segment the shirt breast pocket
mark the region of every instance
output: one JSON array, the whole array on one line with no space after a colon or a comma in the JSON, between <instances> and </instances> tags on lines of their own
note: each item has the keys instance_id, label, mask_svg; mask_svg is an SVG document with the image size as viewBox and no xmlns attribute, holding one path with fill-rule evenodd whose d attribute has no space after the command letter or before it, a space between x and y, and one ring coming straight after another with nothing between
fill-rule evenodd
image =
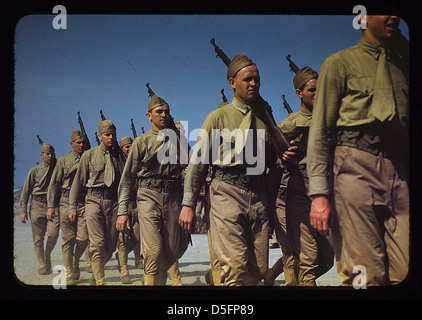
<instances>
[{"instance_id":1,"label":"shirt breast pocket","mask_svg":"<svg viewBox=\"0 0 422 320\"><path fill-rule=\"evenodd\" d=\"M373 96L374 91L375 79L372 77L353 77L349 79L348 78L347 84L348 92L352 97L357 99L360 98L367 98L371 96Z\"/></svg>"},{"instance_id":2,"label":"shirt breast pocket","mask_svg":"<svg viewBox=\"0 0 422 320\"><path fill-rule=\"evenodd\" d=\"M90 165L90 169L91 171L96 173L101 172L105 170L105 164L103 163L95 163L95 162Z\"/></svg>"}]
</instances>

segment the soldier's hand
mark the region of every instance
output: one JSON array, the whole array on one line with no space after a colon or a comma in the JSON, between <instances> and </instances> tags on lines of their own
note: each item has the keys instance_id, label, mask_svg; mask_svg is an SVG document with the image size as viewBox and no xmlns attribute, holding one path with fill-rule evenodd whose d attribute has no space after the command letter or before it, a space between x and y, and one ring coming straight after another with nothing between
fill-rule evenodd
<instances>
[{"instance_id":1,"label":"soldier's hand","mask_svg":"<svg viewBox=\"0 0 422 320\"><path fill-rule=\"evenodd\" d=\"M291 139L290 143L291 147L289 147L287 151L284 152L282 156L282 160L288 162L293 162L295 161L297 156L297 152L298 146L295 145L295 141Z\"/></svg>"},{"instance_id":2,"label":"soldier's hand","mask_svg":"<svg viewBox=\"0 0 422 320\"><path fill-rule=\"evenodd\" d=\"M26 223L27 219L28 221L28 217L27 213L21 213L20 216L20 220L22 223Z\"/></svg>"},{"instance_id":3,"label":"soldier's hand","mask_svg":"<svg viewBox=\"0 0 422 320\"><path fill-rule=\"evenodd\" d=\"M179 225L185 230L189 232L193 232L195 225L195 212L193 208L188 206L182 206L182 208L179 217Z\"/></svg>"},{"instance_id":4,"label":"soldier's hand","mask_svg":"<svg viewBox=\"0 0 422 320\"><path fill-rule=\"evenodd\" d=\"M129 217L126 215L119 215L116 222L116 229L119 231L124 231L125 229L125 225L128 229L130 228L129 221Z\"/></svg>"},{"instance_id":5,"label":"soldier's hand","mask_svg":"<svg viewBox=\"0 0 422 320\"><path fill-rule=\"evenodd\" d=\"M69 213L68 218L70 222L75 222L76 220L76 212L71 212L73 213Z\"/></svg>"},{"instance_id":6,"label":"soldier's hand","mask_svg":"<svg viewBox=\"0 0 422 320\"><path fill-rule=\"evenodd\" d=\"M329 225L331 213L331 208L329 200L327 196L323 195L317 195L312 199L310 215L310 222L316 231L325 236L328 236L329 232Z\"/></svg>"},{"instance_id":7,"label":"soldier's hand","mask_svg":"<svg viewBox=\"0 0 422 320\"><path fill-rule=\"evenodd\" d=\"M55 216L55 208L49 208L47 209L47 213L46 217L48 221L53 221L53 220Z\"/></svg>"}]
</instances>

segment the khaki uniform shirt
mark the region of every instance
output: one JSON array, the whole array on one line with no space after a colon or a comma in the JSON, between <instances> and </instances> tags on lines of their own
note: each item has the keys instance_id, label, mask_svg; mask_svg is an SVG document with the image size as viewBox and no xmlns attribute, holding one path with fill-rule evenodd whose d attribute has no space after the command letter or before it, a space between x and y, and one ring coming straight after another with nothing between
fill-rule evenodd
<instances>
[{"instance_id":1,"label":"khaki uniform shirt","mask_svg":"<svg viewBox=\"0 0 422 320\"><path fill-rule=\"evenodd\" d=\"M27 175L24 186L22 190L20 201L21 211L23 213L27 213L27 207L30 195L36 196L46 196L49 183L53 172L54 166L47 165L43 162L32 168L30 170Z\"/></svg>"},{"instance_id":2,"label":"khaki uniform shirt","mask_svg":"<svg viewBox=\"0 0 422 320\"><path fill-rule=\"evenodd\" d=\"M286 119L279 123L279 127L285 135L289 141L293 140L297 143L294 145L298 146L298 158L297 163L298 163L303 175L306 176L307 148L308 138L309 132L309 128L311 124L312 116L312 112L301 106L298 111L298 112L290 114Z\"/></svg>"},{"instance_id":3,"label":"khaki uniform shirt","mask_svg":"<svg viewBox=\"0 0 422 320\"><path fill-rule=\"evenodd\" d=\"M331 155L338 127L351 127L380 124L369 110L380 107L372 103L375 80L380 52L380 48L362 36L359 43L352 47L333 54L326 58L320 69L312 122L310 129L308 145L308 163L307 167L310 180L310 195L322 194L329 195L329 187L328 180ZM408 83L405 59L400 59L395 51L390 51L388 55L394 94L396 103L396 117L391 121L384 121L381 125L394 124L388 129L399 134L407 132L408 112Z\"/></svg>"},{"instance_id":4,"label":"khaki uniform shirt","mask_svg":"<svg viewBox=\"0 0 422 320\"><path fill-rule=\"evenodd\" d=\"M194 207L196 203L197 198L208 172L208 167L211 162L213 166L222 168L233 167L246 168L245 156L242 164L236 163L235 150L233 143L233 137L222 135L223 140L232 143L231 156L231 160L228 164L223 161L214 161L214 158L223 159L223 149L221 140L218 148L213 148L212 141L213 129L227 129L230 133L241 127L242 120L247 116L248 112L252 112L256 120L251 126L257 129L266 129L266 125L256 114L254 108L248 105L243 104L234 97L233 101L222 108L216 109L209 113L202 126L202 130L208 134L209 142L209 152L210 158L207 163L201 162L197 164L190 162L188 168L184 183L184 195L182 204L188 206ZM275 163L275 154L269 144L269 136L265 132L265 158L267 164ZM218 150L218 157L212 156L212 150ZM197 146L201 138L199 136Z\"/></svg>"},{"instance_id":5,"label":"khaki uniform shirt","mask_svg":"<svg viewBox=\"0 0 422 320\"><path fill-rule=\"evenodd\" d=\"M161 164L157 157L157 153L164 144L164 141L160 141L158 138L159 131L153 129L139 136L133 141L122 175L118 190L119 208L118 215L128 215L128 205L134 188L136 188L136 184L139 179L153 178L173 180L181 178L182 170L181 166L178 164L172 164L169 162L165 164Z\"/></svg>"},{"instance_id":6,"label":"khaki uniform shirt","mask_svg":"<svg viewBox=\"0 0 422 320\"><path fill-rule=\"evenodd\" d=\"M89 188L97 188L106 187L104 183L104 176L107 150L100 145L100 146L94 148L84 152L84 153L81 157L79 167L77 171L70 190L69 201L69 212L76 212L76 210L80 193L84 187ZM120 178L119 161L116 152L112 149L110 149L113 166L114 167L115 177L114 181L110 188L117 188Z\"/></svg>"},{"instance_id":7,"label":"khaki uniform shirt","mask_svg":"<svg viewBox=\"0 0 422 320\"><path fill-rule=\"evenodd\" d=\"M65 190L70 191L72 183L79 165L81 156L72 151L70 153L58 159L50 181L47 193L47 208L55 208L59 206L59 202L62 189Z\"/></svg>"}]
</instances>

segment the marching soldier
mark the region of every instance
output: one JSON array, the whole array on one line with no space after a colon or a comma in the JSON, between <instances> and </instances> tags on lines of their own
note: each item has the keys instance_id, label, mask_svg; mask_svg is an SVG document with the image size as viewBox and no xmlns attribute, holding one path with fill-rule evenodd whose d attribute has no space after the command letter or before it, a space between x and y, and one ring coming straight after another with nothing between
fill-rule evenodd
<instances>
[{"instance_id":1,"label":"marching soldier","mask_svg":"<svg viewBox=\"0 0 422 320\"><path fill-rule=\"evenodd\" d=\"M404 280L409 271L409 198L407 169L408 159L408 42L401 34L399 28L399 18L395 16L364 16L367 28L362 31L362 37L357 45L330 55L321 66L308 146L308 170L312 203L310 219L315 229L322 234L332 236L338 274L343 285L354 285L354 276L365 272L367 281L361 285L370 286L398 284ZM328 180L331 166L333 183L331 188Z\"/></svg>"},{"instance_id":2,"label":"marching soldier","mask_svg":"<svg viewBox=\"0 0 422 320\"><path fill-rule=\"evenodd\" d=\"M21 211L20 219L23 224L28 220L27 207L30 195L32 197L29 212L33 236L34 248L39 266L38 271L40 275L45 275L51 273L51 253L55 246L59 235L60 220L58 215L51 221L47 220L47 190L56 162L54 147L46 143L42 143L41 151L40 155L43 162L32 168L28 172L22 192L20 201ZM47 238L45 249L44 246L44 240L46 234Z\"/></svg>"},{"instance_id":3,"label":"marching soldier","mask_svg":"<svg viewBox=\"0 0 422 320\"><path fill-rule=\"evenodd\" d=\"M195 147L201 144L201 139L209 139L209 158L221 160L223 156L232 156L228 164L224 161L200 162L190 162L185 180L183 205L180 215L179 223L185 230L190 231L194 226L195 209L196 200L208 171L208 163L212 163L212 179L210 187L210 218L213 249L224 272L224 285L231 286L256 285L266 274L268 267L269 235L267 210L268 202L268 177L265 169L248 176L247 171L249 166L246 162L240 163L236 160L237 152L246 152L246 147L256 150L258 137L258 129L264 129L259 133L264 133L259 138L265 147L265 167L275 166L275 153L269 145L269 138L265 133L266 127L258 110L263 106L263 102L259 95L260 77L257 66L245 55L239 54L230 63L227 74L228 81L234 92L234 98L232 103L212 111L206 118L202 126L204 134L200 136ZM232 132L236 129L240 129L241 133L245 135L245 130L252 133L252 138L248 140L240 137L242 144L234 147L230 147L229 153L224 151L223 145L234 145L231 137L222 136L224 143L219 139L212 139L213 128ZM211 149L216 150L218 154L213 154ZM201 145L207 145L203 140ZM197 154L194 150L193 157Z\"/></svg>"},{"instance_id":4,"label":"marching soldier","mask_svg":"<svg viewBox=\"0 0 422 320\"><path fill-rule=\"evenodd\" d=\"M145 286L158 285L164 285L167 279L167 271L183 254L187 248L188 242L187 234L178 226L178 220L182 198L181 179L183 168L179 162L174 163L161 161L158 155L169 143L160 138L170 122L170 112L169 105L161 98L154 94L151 98L146 115L151 122L151 130L137 137L133 142L123 173L119 188L119 207L118 218L116 228L121 231L128 227L129 217L128 209L133 188L137 186L138 217L140 226L141 245L144 259L144 277L143 282ZM173 144L170 138L169 144Z\"/></svg>"},{"instance_id":5,"label":"marching soldier","mask_svg":"<svg viewBox=\"0 0 422 320\"><path fill-rule=\"evenodd\" d=\"M60 225L62 237L62 252L66 273L67 285L73 285L77 279L78 281L80 276L79 265L79 260L87 247L88 243L88 234L84 212L85 206L85 198L86 192L82 192L78 200L77 216L68 216L69 210L69 195L71 186L80 162L80 159L85 150L87 141L85 136L78 130L71 131L70 145L72 146L72 151L68 154L58 159L49 184L47 195L47 219L49 220L53 218L55 214L55 208L59 208L60 220Z\"/></svg>"},{"instance_id":6,"label":"marching soldier","mask_svg":"<svg viewBox=\"0 0 422 320\"><path fill-rule=\"evenodd\" d=\"M296 162L295 166L287 165L288 175L289 173L286 192L286 213L287 226L286 226L288 238L284 246L288 248L290 240L293 256L297 263L298 268L297 273L298 286L316 286L316 279L325 273L333 266L334 260L334 252L326 237L320 234L311 226L309 217L310 211L311 200L308 195L309 181L307 171L307 143L309 136L309 128L311 124L313 108L317 86L318 73L307 66L298 70L293 80L294 87L296 91L296 95L300 98L301 104L298 112L290 114L286 119L281 122L279 126L284 134L291 140L295 140L298 147ZM294 278L294 269L292 265L287 264L291 269L284 274Z\"/></svg>"},{"instance_id":7,"label":"marching soldier","mask_svg":"<svg viewBox=\"0 0 422 320\"><path fill-rule=\"evenodd\" d=\"M77 212L78 200L85 187L87 191L85 206L85 215L87 224L89 239L89 246L91 254L91 261L93 276L91 283L95 280L95 285L106 285L104 267L112 255L116 248L118 235L115 226L117 215L117 189L121 174L119 166L119 159L117 151L112 147L115 145L116 133L116 129L113 123L109 120L103 120L99 122L99 137L101 144L97 147L89 150L84 153L81 158L79 167L71 187L69 199L69 215L73 215Z\"/></svg>"}]
</instances>

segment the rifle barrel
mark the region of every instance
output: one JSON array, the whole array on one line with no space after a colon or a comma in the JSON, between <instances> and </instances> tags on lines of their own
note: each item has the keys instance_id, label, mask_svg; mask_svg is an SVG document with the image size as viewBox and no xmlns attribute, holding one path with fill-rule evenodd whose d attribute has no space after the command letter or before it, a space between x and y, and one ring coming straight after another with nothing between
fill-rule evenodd
<instances>
[{"instance_id":1,"label":"rifle barrel","mask_svg":"<svg viewBox=\"0 0 422 320\"><path fill-rule=\"evenodd\" d=\"M217 55L217 57L221 58L221 60L225 63L227 67L230 65L231 59L215 44L215 40L213 37L210 41L210 42L214 47L214 49Z\"/></svg>"}]
</instances>

